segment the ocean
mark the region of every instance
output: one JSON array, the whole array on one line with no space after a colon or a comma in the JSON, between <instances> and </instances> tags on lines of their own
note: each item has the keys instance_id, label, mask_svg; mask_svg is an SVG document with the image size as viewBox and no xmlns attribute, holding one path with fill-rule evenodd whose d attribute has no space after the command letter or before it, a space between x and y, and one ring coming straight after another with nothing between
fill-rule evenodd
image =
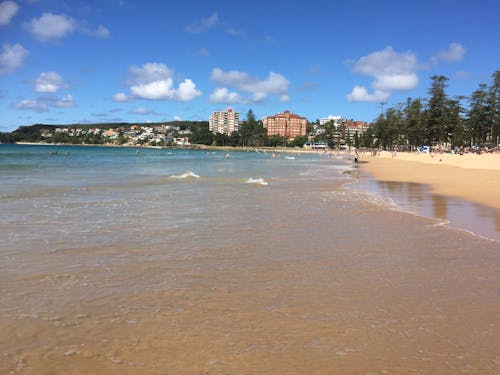
<instances>
[{"instance_id":1,"label":"ocean","mask_svg":"<svg viewBox=\"0 0 500 375\"><path fill-rule=\"evenodd\" d=\"M0 145L0 373L49 374L188 374L477 373L500 373L500 295L500 216L499 211L432 194L422 185L376 182L345 157L326 154L66 146Z\"/></svg>"}]
</instances>

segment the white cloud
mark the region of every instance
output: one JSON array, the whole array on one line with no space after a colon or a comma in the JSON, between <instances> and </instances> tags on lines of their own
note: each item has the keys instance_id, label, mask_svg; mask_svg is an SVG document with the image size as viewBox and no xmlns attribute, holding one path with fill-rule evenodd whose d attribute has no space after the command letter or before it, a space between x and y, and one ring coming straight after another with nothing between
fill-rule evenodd
<instances>
[{"instance_id":1,"label":"white cloud","mask_svg":"<svg viewBox=\"0 0 500 375\"><path fill-rule=\"evenodd\" d=\"M42 72L37 78L35 82L35 91L42 93L54 93L58 91L62 88L67 87L63 79L58 73L54 72Z\"/></svg>"},{"instance_id":2,"label":"white cloud","mask_svg":"<svg viewBox=\"0 0 500 375\"><path fill-rule=\"evenodd\" d=\"M167 78L171 78L174 72L164 64L160 63L146 63L141 67L133 66L129 69L133 77L131 82L137 84L149 83L160 80L163 80Z\"/></svg>"},{"instance_id":3,"label":"white cloud","mask_svg":"<svg viewBox=\"0 0 500 375\"><path fill-rule=\"evenodd\" d=\"M402 74L388 75L378 76L372 84L373 88L377 90L384 91L391 91L395 90L400 91L410 90L414 88L418 85L419 81L418 77L415 72L408 74Z\"/></svg>"},{"instance_id":4,"label":"white cloud","mask_svg":"<svg viewBox=\"0 0 500 375\"><path fill-rule=\"evenodd\" d=\"M417 59L414 53L410 51L399 53L393 50L392 47L386 47L384 50L374 52L366 56L361 57L353 66L353 71L373 77L374 79L371 84L374 90L374 94L369 94L366 88L358 85L354 87L351 93L347 95L348 100L353 101L375 101L386 100L392 91L404 91L414 89L419 83L419 79L417 75L418 67Z\"/></svg>"},{"instance_id":5,"label":"white cloud","mask_svg":"<svg viewBox=\"0 0 500 375\"><path fill-rule=\"evenodd\" d=\"M191 34L202 33L206 32L216 25L219 21L219 17L217 12L214 12L209 16L198 21L192 23L187 26L186 27L186 31Z\"/></svg>"},{"instance_id":6,"label":"white cloud","mask_svg":"<svg viewBox=\"0 0 500 375\"><path fill-rule=\"evenodd\" d=\"M288 94L284 94L279 97L279 101L283 103L286 102L290 101L290 96Z\"/></svg>"},{"instance_id":7,"label":"white cloud","mask_svg":"<svg viewBox=\"0 0 500 375\"><path fill-rule=\"evenodd\" d=\"M0 3L0 26L7 25L8 25L19 9L19 7L15 2L11 1L5 1Z\"/></svg>"},{"instance_id":8,"label":"white cloud","mask_svg":"<svg viewBox=\"0 0 500 375\"><path fill-rule=\"evenodd\" d=\"M385 101L388 97L390 93L378 90L375 90L374 94L369 94L367 90L364 86L358 86L358 85L353 88L352 92L347 95L347 99L352 102L364 102Z\"/></svg>"},{"instance_id":9,"label":"white cloud","mask_svg":"<svg viewBox=\"0 0 500 375\"><path fill-rule=\"evenodd\" d=\"M173 82L171 78L166 78L168 79L154 81L149 83L145 83L131 86L130 89L133 95L138 98L145 99L153 100L168 99L173 99L175 92L173 86Z\"/></svg>"},{"instance_id":10,"label":"white cloud","mask_svg":"<svg viewBox=\"0 0 500 375\"><path fill-rule=\"evenodd\" d=\"M129 69L133 78L129 81L131 94L135 98L150 100L167 100L190 101L201 95L201 91L197 90L194 82L190 79L186 79L179 84L178 88L175 88L173 78L173 71L164 64L158 63L146 63L141 67L133 66ZM115 95L115 100L121 98L127 97L120 93Z\"/></svg>"},{"instance_id":11,"label":"white cloud","mask_svg":"<svg viewBox=\"0 0 500 375\"><path fill-rule=\"evenodd\" d=\"M463 60L465 55L466 51L465 47L458 43L451 43L446 50L442 50L437 54L437 58L442 61L445 62L459 62Z\"/></svg>"},{"instance_id":12,"label":"white cloud","mask_svg":"<svg viewBox=\"0 0 500 375\"><path fill-rule=\"evenodd\" d=\"M38 101L34 100L24 99L26 100L22 100L16 104L16 108L22 110L26 110L41 113L41 112L45 112L49 111L47 105Z\"/></svg>"},{"instance_id":13,"label":"white cloud","mask_svg":"<svg viewBox=\"0 0 500 375\"><path fill-rule=\"evenodd\" d=\"M251 95L251 101L256 102L260 102L270 95L276 95L280 97L284 95L288 95L288 88L289 82L285 77L277 73L270 72L267 78L263 80L250 76L245 72L234 70L226 72L223 71L219 68L214 68L209 78L222 86L231 86L238 90L252 94Z\"/></svg>"},{"instance_id":14,"label":"white cloud","mask_svg":"<svg viewBox=\"0 0 500 375\"><path fill-rule=\"evenodd\" d=\"M37 39L44 42L46 41L57 40L65 37L75 31L77 23L74 19L66 15L62 14L43 13L40 18L34 18L29 22L25 26L32 35Z\"/></svg>"},{"instance_id":15,"label":"white cloud","mask_svg":"<svg viewBox=\"0 0 500 375\"><path fill-rule=\"evenodd\" d=\"M184 81L180 83L175 95L176 99L176 100L183 101L190 101L194 99L202 94L200 90L196 90L196 86L192 81L191 79L185 79Z\"/></svg>"},{"instance_id":16,"label":"white cloud","mask_svg":"<svg viewBox=\"0 0 500 375\"><path fill-rule=\"evenodd\" d=\"M174 121L183 121L183 119L179 116L175 115L173 118Z\"/></svg>"},{"instance_id":17,"label":"white cloud","mask_svg":"<svg viewBox=\"0 0 500 375\"><path fill-rule=\"evenodd\" d=\"M55 107L60 108L70 108L75 106L72 95L69 94L64 97L55 101L53 104Z\"/></svg>"},{"instance_id":18,"label":"white cloud","mask_svg":"<svg viewBox=\"0 0 500 375\"><path fill-rule=\"evenodd\" d=\"M113 95L112 100L116 102L126 102L130 101L130 97L129 97L124 93L120 92Z\"/></svg>"},{"instance_id":19,"label":"white cloud","mask_svg":"<svg viewBox=\"0 0 500 375\"><path fill-rule=\"evenodd\" d=\"M153 113L153 111L145 107L141 107L143 106L139 107L138 107L131 111L131 113L144 115L148 115Z\"/></svg>"},{"instance_id":20,"label":"white cloud","mask_svg":"<svg viewBox=\"0 0 500 375\"><path fill-rule=\"evenodd\" d=\"M223 87L222 88L218 88L210 95L209 100L210 102L217 103L232 104L236 104L240 103L241 104L246 102L238 93L234 92L230 92L227 88Z\"/></svg>"},{"instance_id":21,"label":"white cloud","mask_svg":"<svg viewBox=\"0 0 500 375\"><path fill-rule=\"evenodd\" d=\"M104 25L99 25L95 30L83 29L82 30L83 33L90 36L101 38L109 38L111 34L110 35L109 29L103 26Z\"/></svg>"},{"instance_id":22,"label":"white cloud","mask_svg":"<svg viewBox=\"0 0 500 375\"><path fill-rule=\"evenodd\" d=\"M0 74L7 74L22 66L24 60L29 52L23 47L19 44L12 45L8 44L4 44L2 53L0 55Z\"/></svg>"}]
</instances>

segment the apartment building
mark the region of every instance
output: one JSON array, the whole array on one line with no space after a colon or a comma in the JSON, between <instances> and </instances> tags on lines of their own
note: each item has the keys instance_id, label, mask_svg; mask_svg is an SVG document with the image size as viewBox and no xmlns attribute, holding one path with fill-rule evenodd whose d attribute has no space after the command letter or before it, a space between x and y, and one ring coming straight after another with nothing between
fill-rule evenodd
<instances>
[{"instance_id":1,"label":"apartment building","mask_svg":"<svg viewBox=\"0 0 500 375\"><path fill-rule=\"evenodd\" d=\"M230 135L231 133L239 130L239 116L238 112L234 112L230 107L225 111L212 112L210 116L209 123L209 131L216 133L220 133Z\"/></svg>"},{"instance_id":2,"label":"apartment building","mask_svg":"<svg viewBox=\"0 0 500 375\"><path fill-rule=\"evenodd\" d=\"M298 136L302 136L306 134L307 119L296 114L291 113L287 110L282 113L278 113L273 116L268 116L263 119L263 124L267 131L267 135L278 135L287 137L288 139L292 139Z\"/></svg>"}]
</instances>

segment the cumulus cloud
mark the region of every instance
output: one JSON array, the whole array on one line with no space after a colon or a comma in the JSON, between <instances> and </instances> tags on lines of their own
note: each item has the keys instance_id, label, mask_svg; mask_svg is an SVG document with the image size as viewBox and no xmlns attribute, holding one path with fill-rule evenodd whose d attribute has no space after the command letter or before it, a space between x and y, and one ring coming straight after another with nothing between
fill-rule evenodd
<instances>
[{"instance_id":1,"label":"cumulus cloud","mask_svg":"<svg viewBox=\"0 0 500 375\"><path fill-rule=\"evenodd\" d=\"M35 39L43 42L56 41L68 36L76 31L77 31L81 34L99 38L110 38L110 32L105 26L101 25L94 29L87 26L85 20L84 22L80 22L69 16L64 14L56 14L45 12L38 18L34 18L24 24L25 29L32 34Z\"/></svg>"},{"instance_id":2,"label":"cumulus cloud","mask_svg":"<svg viewBox=\"0 0 500 375\"><path fill-rule=\"evenodd\" d=\"M42 93L54 93L58 91L62 88L66 88L67 87L63 78L58 73L54 72L42 72L35 81L35 91Z\"/></svg>"},{"instance_id":3,"label":"cumulus cloud","mask_svg":"<svg viewBox=\"0 0 500 375\"><path fill-rule=\"evenodd\" d=\"M284 94L280 96L279 99L280 102L283 103L290 101L290 96L288 94Z\"/></svg>"},{"instance_id":4,"label":"cumulus cloud","mask_svg":"<svg viewBox=\"0 0 500 375\"><path fill-rule=\"evenodd\" d=\"M92 30L93 29L85 29L87 28L82 29L82 32L87 35L99 38L109 38L111 34L110 33L109 29L103 26L104 25L99 25L96 29Z\"/></svg>"},{"instance_id":5,"label":"cumulus cloud","mask_svg":"<svg viewBox=\"0 0 500 375\"><path fill-rule=\"evenodd\" d=\"M76 106L73 97L69 94L61 98L54 95L49 94L47 95L43 95L34 100L32 99L24 99L19 101L15 106L18 109L27 111L31 111L40 113L49 111L51 107L56 108L71 108Z\"/></svg>"},{"instance_id":6,"label":"cumulus cloud","mask_svg":"<svg viewBox=\"0 0 500 375\"><path fill-rule=\"evenodd\" d=\"M136 114L144 115L148 115L153 113L153 111L145 107L141 106L132 110L131 113Z\"/></svg>"},{"instance_id":7,"label":"cumulus cloud","mask_svg":"<svg viewBox=\"0 0 500 375\"><path fill-rule=\"evenodd\" d=\"M19 9L19 7L15 2L11 1L5 1L0 3L0 26L7 25L8 25Z\"/></svg>"},{"instance_id":8,"label":"cumulus cloud","mask_svg":"<svg viewBox=\"0 0 500 375\"><path fill-rule=\"evenodd\" d=\"M178 88L176 91L176 100L183 101L190 101L201 95L201 91L197 90L196 91L196 86L192 81L191 79L185 79L184 81L180 83Z\"/></svg>"},{"instance_id":9,"label":"cumulus cloud","mask_svg":"<svg viewBox=\"0 0 500 375\"><path fill-rule=\"evenodd\" d=\"M74 103L72 95L69 94L64 97L54 101L53 106L57 107L58 108L68 108L75 107L75 103Z\"/></svg>"},{"instance_id":10,"label":"cumulus cloud","mask_svg":"<svg viewBox=\"0 0 500 375\"><path fill-rule=\"evenodd\" d=\"M415 54L410 51L399 53L393 50L392 47L386 47L384 50L374 52L366 56L361 57L353 66L353 71L373 77L374 79L371 84L374 90L372 94L368 93L367 87L357 85L353 89L351 93L347 95L348 100L353 101L378 101L387 99L392 91L404 91L413 89L418 85L419 79L417 75L418 67L418 63Z\"/></svg>"},{"instance_id":11,"label":"cumulus cloud","mask_svg":"<svg viewBox=\"0 0 500 375\"><path fill-rule=\"evenodd\" d=\"M34 18L24 25L28 31L37 39L43 42L61 39L74 32L77 26L77 21L67 15L61 14L43 13L40 18Z\"/></svg>"},{"instance_id":12,"label":"cumulus cloud","mask_svg":"<svg viewBox=\"0 0 500 375\"><path fill-rule=\"evenodd\" d=\"M364 86L360 86L356 85L353 89L347 96L347 99L352 102L365 102L384 101L388 98L389 94L388 92L384 92L379 90L375 90L373 94L369 94L367 90Z\"/></svg>"},{"instance_id":13,"label":"cumulus cloud","mask_svg":"<svg viewBox=\"0 0 500 375\"><path fill-rule=\"evenodd\" d=\"M227 90L228 91L222 91L218 89L212 94L213 98L222 97L222 94L232 94L231 97L235 100L237 93L229 93L229 90L224 86L229 86L244 92L248 93L252 96L249 100L240 97L241 101L239 102L246 102L248 101L256 103L260 102L267 98L270 95L276 95L282 99L285 95L288 97L288 90L289 82L285 77L278 73L270 72L267 78L262 80L256 77L251 77L248 73L236 70L233 70L226 72L219 68L214 68L211 73L210 78L212 80Z\"/></svg>"},{"instance_id":14,"label":"cumulus cloud","mask_svg":"<svg viewBox=\"0 0 500 375\"><path fill-rule=\"evenodd\" d=\"M129 97L124 93L120 92L113 95L112 100L116 102L126 102L130 101L130 97Z\"/></svg>"},{"instance_id":15,"label":"cumulus cloud","mask_svg":"<svg viewBox=\"0 0 500 375\"><path fill-rule=\"evenodd\" d=\"M181 117L177 115L176 114L173 118L174 121L183 121L182 117Z\"/></svg>"},{"instance_id":16,"label":"cumulus cloud","mask_svg":"<svg viewBox=\"0 0 500 375\"><path fill-rule=\"evenodd\" d=\"M194 34L207 32L209 30L217 24L219 20L218 12L214 12L209 16L198 21L196 21L186 26L186 31L189 33Z\"/></svg>"},{"instance_id":17,"label":"cumulus cloud","mask_svg":"<svg viewBox=\"0 0 500 375\"><path fill-rule=\"evenodd\" d=\"M150 100L167 100L190 101L201 95L201 91L197 90L194 82L190 79L186 79L179 84L177 88L174 86L173 75L173 71L164 64L158 63L145 63L142 67L132 66L130 70L132 77L129 81L131 94L134 98ZM120 93L115 96L115 101L121 101L116 99L125 98L125 94Z\"/></svg>"},{"instance_id":18,"label":"cumulus cloud","mask_svg":"<svg viewBox=\"0 0 500 375\"><path fill-rule=\"evenodd\" d=\"M223 87L224 88L218 88L210 95L209 100L210 101L214 103L221 103L230 104L245 103L245 101L238 93L234 92L230 92L227 88Z\"/></svg>"},{"instance_id":19,"label":"cumulus cloud","mask_svg":"<svg viewBox=\"0 0 500 375\"><path fill-rule=\"evenodd\" d=\"M173 81L171 78L167 78L167 79L155 81L148 83L139 84L131 86L130 89L133 95L138 98L145 99L154 100L169 99L173 99L175 93L175 89L173 87Z\"/></svg>"},{"instance_id":20,"label":"cumulus cloud","mask_svg":"<svg viewBox=\"0 0 500 375\"><path fill-rule=\"evenodd\" d=\"M439 51L436 58L444 62L459 62L463 60L466 52L466 50L464 46L458 43L451 43L446 50L443 50Z\"/></svg>"},{"instance_id":21,"label":"cumulus cloud","mask_svg":"<svg viewBox=\"0 0 500 375\"><path fill-rule=\"evenodd\" d=\"M25 99L20 101L16 104L16 108L22 110L37 112L37 113L46 112L49 110L47 105L38 101L34 100Z\"/></svg>"},{"instance_id":22,"label":"cumulus cloud","mask_svg":"<svg viewBox=\"0 0 500 375\"><path fill-rule=\"evenodd\" d=\"M4 44L2 52L0 55L0 74L6 74L10 73L18 68L22 66L24 60L29 52L23 47L19 44L9 45L11 44Z\"/></svg>"}]
</instances>

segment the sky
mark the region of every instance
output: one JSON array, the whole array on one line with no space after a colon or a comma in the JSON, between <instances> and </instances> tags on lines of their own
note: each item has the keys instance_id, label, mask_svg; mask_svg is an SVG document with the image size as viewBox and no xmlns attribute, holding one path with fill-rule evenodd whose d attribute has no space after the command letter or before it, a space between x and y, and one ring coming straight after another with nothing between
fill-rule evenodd
<instances>
[{"instance_id":1,"label":"sky","mask_svg":"<svg viewBox=\"0 0 500 375\"><path fill-rule=\"evenodd\" d=\"M210 113L232 107L243 119L250 107L258 118L289 110L312 121L332 115L372 122L384 108L395 107L409 98L427 98L432 75L443 75L449 78L447 92L449 96L470 96L480 83L491 84L491 74L500 69L500 3L496 0L345 1L223 0L204 1L72 0L0 0L0 131L11 131L22 125L120 122L141 123L180 120L208 120Z\"/></svg>"}]
</instances>

